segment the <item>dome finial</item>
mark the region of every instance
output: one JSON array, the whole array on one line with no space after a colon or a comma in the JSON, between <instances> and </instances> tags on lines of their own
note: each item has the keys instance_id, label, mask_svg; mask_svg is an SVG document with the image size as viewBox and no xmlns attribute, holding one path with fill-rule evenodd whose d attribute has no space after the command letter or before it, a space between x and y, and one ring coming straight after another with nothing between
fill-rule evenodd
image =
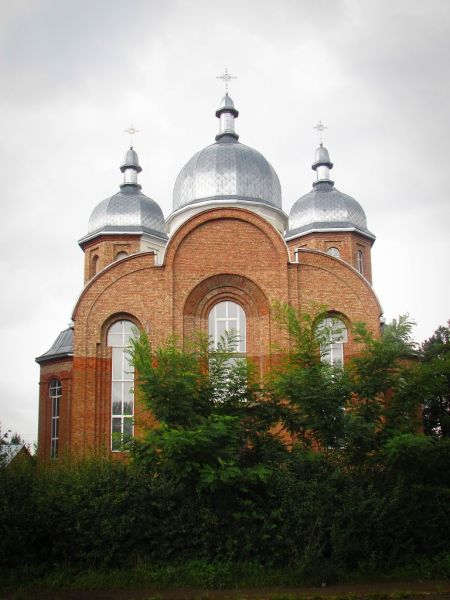
<instances>
[{"instance_id":1,"label":"dome finial","mask_svg":"<svg viewBox=\"0 0 450 600\"><path fill-rule=\"evenodd\" d=\"M229 136L235 140L239 138L238 134L235 132L234 123L234 119L238 117L239 113L236 109L233 101L228 92L228 83L231 79L235 79L236 77L229 74L226 68L223 75L216 77L219 79L223 79L225 83L225 94L222 99L219 107L215 114L220 120L219 132L215 139L218 141L225 136ZM233 141L232 139L227 141Z\"/></svg>"},{"instance_id":2,"label":"dome finial","mask_svg":"<svg viewBox=\"0 0 450 600\"><path fill-rule=\"evenodd\" d=\"M141 189L141 187L138 183L137 174L142 171L139 161L137 153L134 149L131 143L129 150L125 153L124 161L120 168L121 172L124 173L124 180L120 187L133 185ZM130 127L129 130L124 130L130 134L130 139L133 134L137 132L134 127ZM132 142L131 138L129 142Z\"/></svg>"},{"instance_id":3,"label":"dome finial","mask_svg":"<svg viewBox=\"0 0 450 600\"><path fill-rule=\"evenodd\" d=\"M331 184L335 183L330 178L330 171L333 167L333 163L331 162L327 148L323 144L323 131L328 128L320 121L313 127L319 132L319 146L316 151L315 156L315 160L311 168L316 171L317 178L313 185L316 185L321 182L327 182Z\"/></svg>"}]
</instances>

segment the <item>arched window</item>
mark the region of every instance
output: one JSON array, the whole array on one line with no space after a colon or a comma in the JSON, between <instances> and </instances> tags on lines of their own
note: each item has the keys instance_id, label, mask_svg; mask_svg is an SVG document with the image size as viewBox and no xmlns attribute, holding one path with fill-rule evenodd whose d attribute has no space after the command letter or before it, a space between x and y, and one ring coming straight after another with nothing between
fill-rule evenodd
<instances>
[{"instance_id":1,"label":"arched window","mask_svg":"<svg viewBox=\"0 0 450 600\"><path fill-rule=\"evenodd\" d=\"M95 276L97 274L98 268L98 262L99 258L97 254L94 254L91 259L91 263L90 276L91 278Z\"/></svg>"},{"instance_id":2,"label":"arched window","mask_svg":"<svg viewBox=\"0 0 450 600\"><path fill-rule=\"evenodd\" d=\"M111 451L123 451L125 443L133 437L134 429L134 397L133 393L134 377L134 367L130 361L130 357L128 351L131 340L134 336L134 324L127 320L116 321L109 329L107 339L108 346L112 347L112 371L111 394Z\"/></svg>"},{"instance_id":3,"label":"arched window","mask_svg":"<svg viewBox=\"0 0 450 600\"><path fill-rule=\"evenodd\" d=\"M128 253L124 251L119 251L121 252L118 252L115 258L115 260L119 260L128 256Z\"/></svg>"},{"instance_id":4,"label":"arched window","mask_svg":"<svg viewBox=\"0 0 450 600\"><path fill-rule=\"evenodd\" d=\"M336 317L328 317L319 322L317 329L321 344L321 355L322 361L334 366L342 366L344 362L344 343L348 343L348 334L346 325L342 320Z\"/></svg>"},{"instance_id":5,"label":"arched window","mask_svg":"<svg viewBox=\"0 0 450 600\"><path fill-rule=\"evenodd\" d=\"M336 247L329 247L327 251L328 254L334 257L340 257L340 252L338 248Z\"/></svg>"},{"instance_id":6,"label":"arched window","mask_svg":"<svg viewBox=\"0 0 450 600\"><path fill-rule=\"evenodd\" d=\"M58 379L54 379L50 382L49 389L49 397L51 404L51 422L50 455L52 459L56 459L58 456L59 434L60 401L62 394L62 387L61 383Z\"/></svg>"},{"instance_id":7,"label":"arched window","mask_svg":"<svg viewBox=\"0 0 450 600\"><path fill-rule=\"evenodd\" d=\"M363 255L363 252L360 250L358 250L357 255L357 270L362 274L364 274Z\"/></svg>"},{"instance_id":8,"label":"arched window","mask_svg":"<svg viewBox=\"0 0 450 600\"><path fill-rule=\"evenodd\" d=\"M209 334L216 348L222 336L227 332L235 334L237 338L236 353L246 353L246 319L244 311L240 305L231 301L224 301L215 305L211 310L209 314Z\"/></svg>"}]
</instances>

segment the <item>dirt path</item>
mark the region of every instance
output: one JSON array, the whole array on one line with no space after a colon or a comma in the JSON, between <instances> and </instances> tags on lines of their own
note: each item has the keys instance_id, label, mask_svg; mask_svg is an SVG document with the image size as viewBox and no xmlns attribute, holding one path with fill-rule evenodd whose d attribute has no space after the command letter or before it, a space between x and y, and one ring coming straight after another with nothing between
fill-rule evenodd
<instances>
[{"instance_id":1,"label":"dirt path","mask_svg":"<svg viewBox=\"0 0 450 600\"><path fill-rule=\"evenodd\" d=\"M303 599L321 596L357 595L362 600L369 595L378 594L392 594L396 592L408 592L411 598L423 598L423 600L450 600L450 581L419 581L415 582L397 582L330 586L326 587L281 588L247 588L228 590L212 590L197 588L165 589L144 589L76 591L59 591L55 592L29 591L23 594L9 594L0 598L6 600L292 600ZM408 600L402 595L397 600Z\"/></svg>"}]
</instances>

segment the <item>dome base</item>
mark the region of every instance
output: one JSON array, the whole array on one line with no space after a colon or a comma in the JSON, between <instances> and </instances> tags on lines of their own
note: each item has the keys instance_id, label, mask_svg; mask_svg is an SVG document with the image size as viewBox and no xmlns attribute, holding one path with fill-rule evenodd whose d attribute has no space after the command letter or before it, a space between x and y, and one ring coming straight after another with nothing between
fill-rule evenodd
<instances>
[{"instance_id":1,"label":"dome base","mask_svg":"<svg viewBox=\"0 0 450 600\"><path fill-rule=\"evenodd\" d=\"M237 197L224 197L201 200L178 209L171 213L166 221L166 225L169 237L185 222L196 214L215 208L241 208L254 212L266 220L283 236L289 218L282 210L269 204L257 200L241 199Z\"/></svg>"}]
</instances>

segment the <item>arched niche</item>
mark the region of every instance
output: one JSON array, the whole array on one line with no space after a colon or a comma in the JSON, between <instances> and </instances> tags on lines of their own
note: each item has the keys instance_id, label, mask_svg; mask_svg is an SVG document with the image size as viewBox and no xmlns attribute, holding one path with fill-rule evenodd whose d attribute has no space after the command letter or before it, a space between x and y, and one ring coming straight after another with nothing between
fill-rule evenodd
<instances>
[{"instance_id":1,"label":"arched niche","mask_svg":"<svg viewBox=\"0 0 450 600\"><path fill-rule=\"evenodd\" d=\"M232 274L222 274L212 276L204 280L192 289L185 303L183 313L183 332L185 341L191 339L197 331L208 332L208 319L211 309L217 304L224 301L235 302L241 306L246 316L247 355L257 362L263 354L269 354L270 340L270 308L267 298L259 287L251 280L243 276Z\"/></svg>"}]
</instances>

